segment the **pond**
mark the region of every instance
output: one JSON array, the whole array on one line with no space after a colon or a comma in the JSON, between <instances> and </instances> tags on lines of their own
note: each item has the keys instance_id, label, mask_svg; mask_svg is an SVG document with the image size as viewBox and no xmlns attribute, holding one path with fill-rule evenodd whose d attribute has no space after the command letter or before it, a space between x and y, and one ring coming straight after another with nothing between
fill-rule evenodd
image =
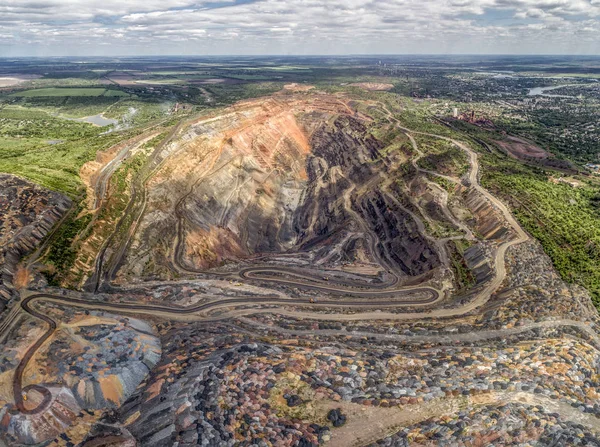
<instances>
[{"instance_id":1,"label":"pond","mask_svg":"<svg viewBox=\"0 0 600 447\"><path fill-rule=\"evenodd\" d=\"M119 120L104 117L101 113L96 115L90 116L73 120L80 122L85 122L96 125L101 127L106 126L117 124Z\"/></svg>"}]
</instances>

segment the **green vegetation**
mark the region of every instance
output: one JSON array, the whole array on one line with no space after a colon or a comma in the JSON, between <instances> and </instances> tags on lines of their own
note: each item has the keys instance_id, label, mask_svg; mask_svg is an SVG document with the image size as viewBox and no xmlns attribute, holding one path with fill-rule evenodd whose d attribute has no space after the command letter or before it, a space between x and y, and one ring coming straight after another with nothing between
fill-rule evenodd
<instances>
[{"instance_id":1,"label":"green vegetation","mask_svg":"<svg viewBox=\"0 0 600 447\"><path fill-rule=\"evenodd\" d=\"M520 223L541 243L545 251L551 258L557 270L566 281L583 285L590 291L596 304L600 306L600 188L597 182L581 179L581 187L574 187L561 183L557 184L550 182L550 174L538 168L529 167L509 159L499 159L492 155L482 157L483 165L482 185L504 198L511 206Z\"/></svg>"},{"instance_id":2,"label":"green vegetation","mask_svg":"<svg viewBox=\"0 0 600 447\"><path fill-rule=\"evenodd\" d=\"M468 172L469 166L468 160L464 151L447 141L438 139L419 137L417 141L421 150L425 155L419 160L418 165L422 168L427 170L454 177L460 177Z\"/></svg>"},{"instance_id":3,"label":"green vegetation","mask_svg":"<svg viewBox=\"0 0 600 447\"><path fill-rule=\"evenodd\" d=\"M109 96L128 96L128 94L119 90L108 90L105 88L82 88L57 87L53 88L47 88L28 90L15 93L11 96L22 97L68 97L75 96L86 97Z\"/></svg>"},{"instance_id":4,"label":"green vegetation","mask_svg":"<svg viewBox=\"0 0 600 447\"><path fill-rule=\"evenodd\" d=\"M127 126L134 127L139 126L154 120L165 118L166 114L174 103L160 100L147 99L141 100L133 98L127 98L120 100L103 113L107 118L120 119L124 121Z\"/></svg>"},{"instance_id":5,"label":"green vegetation","mask_svg":"<svg viewBox=\"0 0 600 447\"><path fill-rule=\"evenodd\" d=\"M52 115L77 118L100 114L108 110L119 101L119 98L102 96L94 97L76 97L41 97L19 98L20 100L12 103L11 107L19 107L23 109L37 111L42 111Z\"/></svg>"},{"instance_id":6,"label":"green vegetation","mask_svg":"<svg viewBox=\"0 0 600 447\"><path fill-rule=\"evenodd\" d=\"M112 87L85 87L52 87L20 91L4 97L0 96L0 100L12 108L17 107L38 111L44 111L54 116L61 116L77 118L99 114L108 111L113 105L130 97L130 94Z\"/></svg>"},{"instance_id":7,"label":"green vegetation","mask_svg":"<svg viewBox=\"0 0 600 447\"><path fill-rule=\"evenodd\" d=\"M86 214L79 218L72 217L66 221L52 240L45 258L45 263L51 266L45 273L50 285L75 287L81 279L79 274L73 274L71 270L81 256L78 244L84 241L92 234L100 241L105 240L110 234L119 219L123 216L129 200L130 181L142 170L147 156L142 151L124 163L111 178L109 200L95 219L92 214ZM71 215L75 216L80 215L84 208L83 202L80 202L79 208ZM130 219L130 215L125 216Z\"/></svg>"},{"instance_id":8,"label":"green vegetation","mask_svg":"<svg viewBox=\"0 0 600 447\"><path fill-rule=\"evenodd\" d=\"M0 111L0 171L20 175L48 188L64 192L73 197L77 195L81 189L82 185L79 175L79 170L84 163L94 159L97 151L111 146L123 138L123 134L113 133L103 135L103 129L88 124L64 120L50 116L46 113L15 108L6 108Z\"/></svg>"},{"instance_id":9,"label":"green vegetation","mask_svg":"<svg viewBox=\"0 0 600 447\"><path fill-rule=\"evenodd\" d=\"M213 106L222 106L229 105L241 100L259 97L269 95L281 90L283 88L283 84L274 82L260 82L258 83L236 84L215 84L202 86L214 97ZM202 103L205 101L201 100L199 101Z\"/></svg>"},{"instance_id":10,"label":"green vegetation","mask_svg":"<svg viewBox=\"0 0 600 447\"><path fill-rule=\"evenodd\" d=\"M470 245L469 241L464 239L460 240L456 240L450 241L448 245L451 263L457 285L459 291L467 290L475 284L475 278L473 274L466 264L464 257L464 252Z\"/></svg>"},{"instance_id":11,"label":"green vegetation","mask_svg":"<svg viewBox=\"0 0 600 447\"><path fill-rule=\"evenodd\" d=\"M120 168L115 172L111 178L110 186L111 190L111 206L103 207L98 219L102 220L113 220L122 216L127 204L129 197L129 186L132 180L140 171L143 167L146 159L146 153L140 152L133 157L124 162Z\"/></svg>"},{"instance_id":12,"label":"green vegetation","mask_svg":"<svg viewBox=\"0 0 600 447\"><path fill-rule=\"evenodd\" d=\"M440 186L449 193L452 193L456 188L456 184L445 178L435 175L427 174L427 178L432 182L437 184Z\"/></svg>"},{"instance_id":13,"label":"green vegetation","mask_svg":"<svg viewBox=\"0 0 600 447\"><path fill-rule=\"evenodd\" d=\"M277 79L277 77L261 75L259 74L240 74L236 75L227 75L227 77L234 79L247 80L264 81L269 80L274 78Z\"/></svg>"},{"instance_id":14,"label":"green vegetation","mask_svg":"<svg viewBox=\"0 0 600 447\"><path fill-rule=\"evenodd\" d=\"M45 275L50 285L57 286L61 285L61 279L66 272L73 267L77 254L77 250L74 244L75 238L89 225L92 216L88 214L78 218L84 207L80 205L61 226L53 237L52 242L46 256L46 262L50 267L45 271Z\"/></svg>"}]
</instances>

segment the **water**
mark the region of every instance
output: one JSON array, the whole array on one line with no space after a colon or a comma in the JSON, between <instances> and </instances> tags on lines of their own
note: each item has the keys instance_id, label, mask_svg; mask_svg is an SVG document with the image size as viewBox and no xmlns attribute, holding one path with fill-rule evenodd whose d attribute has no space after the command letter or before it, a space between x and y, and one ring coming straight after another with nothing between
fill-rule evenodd
<instances>
[{"instance_id":1,"label":"water","mask_svg":"<svg viewBox=\"0 0 600 447\"><path fill-rule=\"evenodd\" d=\"M559 89L564 87L575 86L579 84L567 84L565 85L554 86L546 87L536 87L529 90L528 96L537 96L556 97L569 98L573 98L573 96L565 95L554 95L545 93L545 92L554 90Z\"/></svg>"},{"instance_id":2,"label":"water","mask_svg":"<svg viewBox=\"0 0 600 447\"><path fill-rule=\"evenodd\" d=\"M102 127L117 124L119 120L104 117L102 114L100 114L73 120L80 122L85 122L96 125Z\"/></svg>"}]
</instances>

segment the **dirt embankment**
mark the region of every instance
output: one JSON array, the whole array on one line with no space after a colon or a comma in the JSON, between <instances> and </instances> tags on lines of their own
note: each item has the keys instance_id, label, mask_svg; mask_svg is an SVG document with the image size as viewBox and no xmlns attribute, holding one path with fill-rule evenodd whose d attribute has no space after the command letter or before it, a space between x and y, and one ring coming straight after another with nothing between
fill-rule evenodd
<instances>
[{"instance_id":1,"label":"dirt embankment","mask_svg":"<svg viewBox=\"0 0 600 447\"><path fill-rule=\"evenodd\" d=\"M106 191L111 176L118 168L121 162L131 155L145 143L161 133L156 130L150 130L127 140L119 143L103 151L99 151L96 155L96 159L86 163L81 167L79 174L82 181L86 187L86 207L89 211L93 211L98 205L103 195Z\"/></svg>"},{"instance_id":2,"label":"dirt embankment","mask_svg":"<svg viewBox=\"0 0 600 447\"><path fill-rule=\"evenodd\" d=\"M18 264L23 257L35 251L42 241L71 206L71 202L66 196L52 191L46 190L18 177L6 174L0 174L0 267L0 313L4 308L6 303L16 296L15 291L26 286L30 278L29 272Z\"/></svg>"},{"instance_id":3,"label":"dirt embankment","mask_svg":"<svg viewBox=\"0 0 600 447\"><path fill-rule=\"evenodd\" d=\"M283 89L296 92L302 92L309 91L315 88L314 86L310 85L302 84L293 83L289 84L286 84Z\"/></svg>"}]
</instances>

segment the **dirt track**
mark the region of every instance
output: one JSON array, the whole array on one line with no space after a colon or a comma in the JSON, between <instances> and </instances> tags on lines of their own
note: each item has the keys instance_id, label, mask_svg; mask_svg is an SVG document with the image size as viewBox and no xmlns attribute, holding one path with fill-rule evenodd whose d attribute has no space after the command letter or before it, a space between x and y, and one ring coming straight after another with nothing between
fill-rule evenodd
<instances>
[{"instance_id":1,"label":"dirt track","mask_svg":"<svg viewBox=\"0 0 600 447\"><path fill-rule=\"evenodd\" d=\"M109 303L50 294L30 295L21 302L20 308L14 310L2 329L5 334L18 319L19 311L23 311L47 323L48 329L26 353L17 368L13 385L16 406L18 410L26 414L43 411L50 398L48 391L41 386L22 387L22 376L28 363L39 348L51 337L56 327L56 322L35 309L34 303L49 302L65 306L188 321L205 321L239 319L262 330L270 330L290 336L320 335L324 336L371 337L376 339L420 343L439 343L476 342L506 337L532 330L546 328L571 327L583 333L600 347L600 339L593 329L579 321L564 319L532 323L510 329L488 330L464 334L409 336L385 334L362 331L315 330L303 331L263 325L243 317L263 313L271 313L303 319L332 321L423 320L465 315L486 304L492 295L498 291L507 276L505 257L509 248L529 240L528 234L521 228L504 203L492 195L479 184L479 161L476 153L464 143L442 135L418 132L403 126L384 105L389 120L408 136L417 154L422 155L413 135L422 135L448 141L467 154L470 166L467 176L469 184L488 200L510 226L516 236L498 245L493 261L494 277L469 301L456 307L410 312L372 311L383 308L399 310L408 307L430 306L445 298L445 291L428 286L398 287L397 275L391 281L373 285L343 280L327 281L312 274L288 267L255 266L228 273L209 273L214 276L244 281L257 281L352 297L319 299L315 302L308 298L276 298L272 296L244 297L214 300L204 304L187 308L129 303ZM527 393L494 392L481 397L445 399L414 407L381 411L373 409L361 419L361 413L350 403L341 403L348 414L355 414L351 424L335 433L330 442L333 447L357 444L356 433L361 432L360 445L379 439L395 427L420 421L431 417L454 413L466 402L473 405L502 402L526 402L543 405L553 409L568 420L574 420L594 430L600 431L600 425L594 417L580 413L565 404ZM94 283L99 286L103 280L109 282L127 246L128 241L109 265L103 264L103 251L99 255ZM172 262L182 272L204 278L204 272L184 266L180 259L181 251L183 213L179 214L177 236ZM23 397L32 388L44 395L44 400L36 409L26 409ZM359 309L357 313L318 313L317 308L337 309ZM441 207L452 218L447 206L448 194L440 189ZM457 220L456 224L469 239L474 237L470 229ZM133 190L135 194L144 194L144 181ZM419 230L426 233L425 227L415 214L410 214L419 224ZM372 251L375 241L374 236L365 231ZM454 183L460 183L462 179L446 176L441 176ZM135 220L139 221L146 207L142 205L141 212L136 213ZM137 223L128 235L127 242L133 235ZM213 163L206 175L210 175L215 168ZM441 174L420 169L416 169L435 175ZM452 237L437 242L442 245ZM295 307L311 308L297 311ZM176 128L167 140L176 134ZM349 195L342 199L348 203Z\"/></svg>"}]
</instances>

